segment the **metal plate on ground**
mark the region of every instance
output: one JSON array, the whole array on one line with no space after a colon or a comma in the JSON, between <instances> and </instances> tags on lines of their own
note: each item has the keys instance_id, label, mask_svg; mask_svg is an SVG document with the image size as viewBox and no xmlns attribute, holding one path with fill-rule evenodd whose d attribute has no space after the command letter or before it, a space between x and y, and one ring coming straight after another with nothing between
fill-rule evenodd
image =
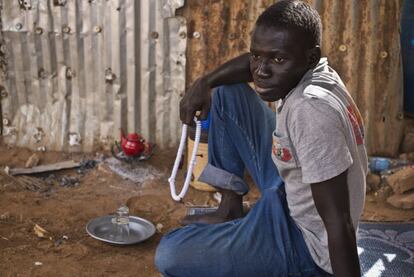
<instances>
[{"instance_id":1,"label":"metal plate on ground","mask_svg":"<svg viewBox=\"0 0 414 277\"><path fill-rule=\"evenodd\" d=\"M215 212L218 208L219 207L201 206L190 206L192 207L187 207L187 215L198 215L210 213Z\"/></svg>"},{"instance_id":2,"label":"metal plate on ground","mask_svg":"<svg viewBox=\"0 0 414 277\"><path fill-rule=\"evenodd\" d=\"M121 230L119 229L120 227L113 223L112 224L113 215L108 215L92 219L87 225L86 228L87 233L92 237L98 240L113 244L122 245L128 245L138 243L143 241L149 238L154 234L156 229L152 223L142 218L134 216L129 216L129 230L125 230L125 228Z\"/></svg>"}]
</instances>

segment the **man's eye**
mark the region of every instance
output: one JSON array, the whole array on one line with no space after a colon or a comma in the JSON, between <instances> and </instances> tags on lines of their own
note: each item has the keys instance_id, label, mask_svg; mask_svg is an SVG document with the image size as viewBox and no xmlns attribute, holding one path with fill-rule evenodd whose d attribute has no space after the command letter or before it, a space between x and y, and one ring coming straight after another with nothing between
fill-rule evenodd
<instances>
[{"instance_id":1,"label":"man's eye","mask_svg":"<svg viewBox=\"0 0 414 277\"><path fill-rule=\"evenodd\" d=\"M277 57L273 59L276 63L281 63L285 60L283 58Z\"/></svg>"}]
</instances>

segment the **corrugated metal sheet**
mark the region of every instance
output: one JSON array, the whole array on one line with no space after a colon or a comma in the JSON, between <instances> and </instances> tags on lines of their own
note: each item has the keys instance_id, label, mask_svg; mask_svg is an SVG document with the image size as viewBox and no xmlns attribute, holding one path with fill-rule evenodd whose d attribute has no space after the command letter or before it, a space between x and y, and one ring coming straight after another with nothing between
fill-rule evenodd
<instances>
[{"instance_id":1,"label":"corrugated metal sheet","mask_svg":"<svg viewBox=\"0 0 414 277\"><path fill-rule=\"evenodd\" d=\"M402 77L399 34L402 0L308 0L321 14L324 27L322 51L329 59L331 64L340 74L361 110L365 121L367 132L367 145L369 153L376 154L393 155L397 154L403 131L402 96ZM250 43L250 34L257 16L268 6L276 2L272 0L239 0L235 1L217 0L188 1L182 13L188 19L189 37L187 54L188 58L187 73L187 84L191 84L194 80L226 60L248 50Z\"/></svg>"},{"instance_id":2,"label":"corrugated metal sheet","mask_svg":"<svg viewBox=\"0 0 414 277\"><path fill-rule=\"evenodd\" d=\"M36 0L12 1L0 0L2 25L1 32L2 75L0 79L5 88L2 94L3 134L6 143L34 148L45 147L50 150L89 151L102 144L106 145L118 138L121 127L130 132L137 131L150 141L155 142L161 147L169 147L177 144L180 128L178 104L185 87L186 19L175 15L175 10L184 5L184 0Z\"/></svg>"}]
</instances>

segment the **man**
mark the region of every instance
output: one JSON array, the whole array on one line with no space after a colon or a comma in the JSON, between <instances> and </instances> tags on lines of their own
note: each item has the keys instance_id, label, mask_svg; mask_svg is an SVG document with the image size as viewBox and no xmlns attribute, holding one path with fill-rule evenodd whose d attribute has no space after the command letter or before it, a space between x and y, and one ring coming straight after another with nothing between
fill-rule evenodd
<instances>
[{"instance_id":1,"label":"man","mask_svg":"<svg viewBox=\"0 0 414 277\"><path fill-rule=\"evenodd\" d=\"M222 194L222 200L217 212L200 216L190 216L183 219L186 227L172 231L163 238L157 250L156 263L159 270L166 276L325 276L332 273L336 276L361 276L356 244L356 231L364 203L367 162L362 121L358 110L336 72L328 66L327 58L321 58L320 46L321 36L321 21L317 12L302 1L280 1L267 9L259 16L252 34L250 53L244 54L224 64L213 72L195 82L181 102L181 120L190 125L197 110L201 111L201 120L211 111L211 121L209 135L209 162L199 179L218 188ZM246 168L261 191L261 197L249 213L242 219L242 196L248 192L248 187L242 178ZM279 100L275 115L264 101L273 102ZM210 108L209 88L215 88ZM254 82L255 91L244 83Z\"/></svg>"}]
</instances>

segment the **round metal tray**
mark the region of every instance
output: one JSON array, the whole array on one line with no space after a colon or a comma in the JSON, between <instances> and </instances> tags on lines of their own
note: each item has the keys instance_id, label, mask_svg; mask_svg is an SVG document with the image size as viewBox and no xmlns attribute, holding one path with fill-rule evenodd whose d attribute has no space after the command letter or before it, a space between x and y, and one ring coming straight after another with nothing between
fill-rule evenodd
<instances>
[{"instance_id":1,"label":"round metal tray","mask_svg":"<svg viewBox=\"0 0 414 277\"><path fill-rule=\"evenodd\" d=\"M156 229L152 223L142 218L134 216L129 216L129 234L121 239L120 232L116 225L111 222L113 215L109 215L105 216L99 217L90 220L86 227L87 233L92 237L98 240L113 244L122 245L128 245L138 243L147 239L154 235ZM126 233L125 228L122 232Z\"/></svg>"}]
</instances>

